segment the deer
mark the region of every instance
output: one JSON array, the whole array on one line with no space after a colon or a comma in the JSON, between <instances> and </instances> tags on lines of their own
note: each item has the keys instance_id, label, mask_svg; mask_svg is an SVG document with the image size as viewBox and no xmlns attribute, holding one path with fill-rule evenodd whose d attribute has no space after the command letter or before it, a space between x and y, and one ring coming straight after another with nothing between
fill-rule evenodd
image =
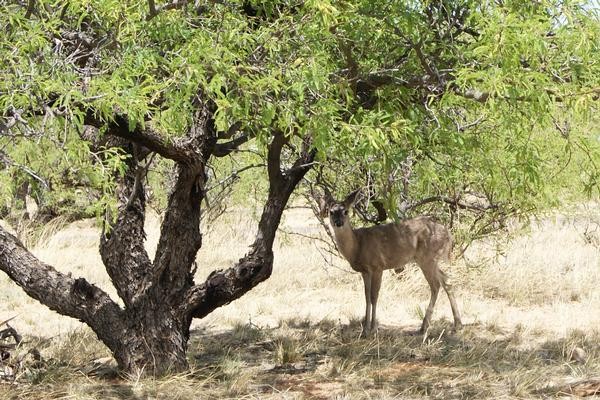
<instances>
[{"instance_id":1,"label":"deer","mask_svg":"<svg viewBox=\"0 0 600 400\"><path fill-rule=\"evenodd\" d=\"M348 212L355 206L360 189L349 194L341 203L335 200L327 189L319 200L322 218L328 213L330 222L339 252L348 262L351 268L362 275L366 304L365 317L363 321L363 332L367 337L378 329L376 314L377 303L384 269L402 270L407 263L414 262L420 267L430 287L431 296L418 334L425 334L428 330L440 287L444 289L448 297L454 318L454 330L462 329L462 322L452 288L447 279L447 275L440 269L440 262L449 262L452 245L451 234L445 226L428 216L422 216L397 222L361 228L353 228Z\"/></svg>"}]
</instances>

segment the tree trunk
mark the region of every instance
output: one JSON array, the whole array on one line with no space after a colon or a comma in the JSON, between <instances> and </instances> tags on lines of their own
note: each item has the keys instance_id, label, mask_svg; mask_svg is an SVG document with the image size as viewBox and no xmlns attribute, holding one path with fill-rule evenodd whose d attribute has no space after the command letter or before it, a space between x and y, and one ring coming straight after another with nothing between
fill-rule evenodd
<instances>
[{"instance_id":1,"label":"tree trunk","mask_svg":"<svg viewBox=\"0 0 600 400\"><path fill-rule=\"evenodd\" d=\"M189 336L190 319L175 315L172 308L165 304L161 304L161 299L156 299L156 302L147 302L145 309L127 313L126 320L127 325L130 326L119 340L120 346L112 352L121 370L136 374L161 376L170 373L184 372L188 367L186 355Z\"/></svg>"},{"instance_id":2,"label":"tree trunk","mask_svg":"<svg viewBox=\"0 0 600 400\"><path fill-rule=\"evenodd\" d=\"M20 244L16 238L0 229L0 269L4 271L31 296L61 314L76 318L89 325L99 338L112 352L120 368L128 374L161 375L188 369L186 354L192 318L202 318L217 308L240 297L271 275L273 263L272 247L281 217L290 196L311 165L315 155L308 138L304 142L299 156L289 170L281 170L281 153L290 138L276 131L268 148L269 193L251 251L230 269L212 272L202 284L195 284L194 277L196 255L202 244L199 224L206 177L204 171L211 156L225 156L249 139L243 136L218 144L213 118L214 104L198 102L191 128L184 140L167 141L153 132L138 130L130 133L127 118L117 116L107 129L107 135L123 139L117 146L130 154L127 171L119 179L120 184L117 193L119 207L116 222L104 231L100 246L103 263L124 305L123 309L103 291L82 278L74 279L39 261ZM146 156L153 151L176 161L177 179L169 198L166 212L161 227L161 235L154 259L150 259L144 247L145 193L143 182L146 169L142 164ZM91 112L85 119L90 123L96 123Z\"/></svg>"}]
</instances>

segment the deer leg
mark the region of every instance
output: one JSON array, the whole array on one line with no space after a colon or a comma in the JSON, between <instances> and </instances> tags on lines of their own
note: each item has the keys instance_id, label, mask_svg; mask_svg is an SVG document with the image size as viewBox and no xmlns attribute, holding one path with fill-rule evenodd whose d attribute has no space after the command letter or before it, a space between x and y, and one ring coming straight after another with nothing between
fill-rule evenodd
<instances>
[{"instance_id":1,"label":"deer leg","mask_svg":"<svg viewBox=\"0 0 600 400\"><path fill-rule=\"evenodd\" d=\"M421 328L420 329L420 333L424 334L427 330L430 324L433 311L438 295L440 286L439 269L437 265L433 260L429 262L422 264L424 265L419 264L430 287L431 293L430 301L425 313Z\"/></svg>"},{"instance_id":2,"label":"deer leg","mask_svg":"<svg viewBox=\"0 0 600 400\"><path fill-rule=\"evenodd\" d=\"M367 336L370 332L371 319L370 318L372 305L371 302L371 281L372 281L370 272L362 273L363 283L364 281L365 300L366 304L365 317L363 321L363 331Z\"/></svg>"},{"instance_id":3,"label":"deer leg","mask_svg":"<svg viewBox=\"0 0 600 400\"><path fill-rule=\"evenodd\" d=\"M378 324L376 316L376 312L377 302L382 280L382 275L383 271L381 270L372 272L371 277L371 289L370 298L372 306L371 326L371 330L376 332L378 328Z\"/></svg>"},{"instance_id":4,"label":"deer leg","mask_svg":"<svg viewBox=\"0 0 600 400\"><path fill-rule=\"evenodd\" d=\"M454 329L458 330L462 328L462 323L460 315L454 295L452 285L447 282L447 275L440 269L439 274L442 286L447 294L449 300L453 315L454 319Z\"/></svg>"}]
</instances>

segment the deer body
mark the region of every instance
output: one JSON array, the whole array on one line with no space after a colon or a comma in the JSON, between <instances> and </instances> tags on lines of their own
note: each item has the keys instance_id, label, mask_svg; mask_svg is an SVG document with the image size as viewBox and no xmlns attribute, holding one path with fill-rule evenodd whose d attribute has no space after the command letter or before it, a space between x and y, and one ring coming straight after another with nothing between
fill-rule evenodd
<instances>
[{"instance_id":1,"label":"deer body","mask_svg":"<svg viewBox=\"0 0 600 400\"><path fill-rule=\"evenodd\" d=\"M462 325L457 305L451 288L444 273L439 267L440 261L448 261L451 249L451 236L446 227L428 217L418 217L397 223L354 229L348 216L348 210L354 203L357 192L353 192L342 204L329 199L329 215L338 248L353 270L361 273L364 282L366 305L364 328L366 334L377 329L376 308L379 291L381 286L382 274L385 269L398 269L410 262L417 262L431 288L431 297L420 330L423 334L428 329L440 286L444 288L448 296L454 317L455 328L459 329Z\"/></svg>"},{"instance_id":2,"label":"deer body","mask_svg":"<svg viewBox=\"0 0 600 400\"><path fill-rule=\"evenodd\" d=\"M449 233L444 226L427 217L418 217L397 223L393 223L363 228L353 229L349 222L342 227L333 227L337 245L341 253L355 271L362 272L374 269L395 269L401 267L410 262L418 262L425 248L440 258L444 257L448 258L451 243Z\"/></svg>"}]
</instances>

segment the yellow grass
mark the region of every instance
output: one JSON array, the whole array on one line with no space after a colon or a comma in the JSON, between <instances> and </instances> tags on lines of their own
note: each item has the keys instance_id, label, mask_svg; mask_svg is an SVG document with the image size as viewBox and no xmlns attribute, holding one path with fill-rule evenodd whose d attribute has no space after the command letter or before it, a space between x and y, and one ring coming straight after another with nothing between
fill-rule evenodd
<instances>
[{"instance_id":1,"label":"yellow grass","mask_svg":"<svg viewBox=\"0 0 600 400\"><path fill-rule=\"evenodd\" d=\"M447 297L440 295L430 335L423 337L410 334L418 328L429 297L429 290L417 266L407 269L401 277L389 272L385 275L378 308L381 329L376 338L361 339L358 319L364 308L362 281L343 260L327 255L315 241L281 232L276 246L273 276L239 300L193 323L190 344L190 373L163 379L115 378L113 369L92 361L110 354L78 321L57 315L29 298L4 275L0 275L0 321L16 316L11 323L28 340L21 352L37 346L46 362L41 369L29 368L16 385L0 385L0 398L205 398L320 398L324 399L403 398L536 398L561 396L566 384L600 375L600 244L593 230L596 215L591 212L579 218L555 217L532 224L530 232L516 237L498 255L495 241L478 243L466 253L466 260L457 260L451 270L466 328L457 334L450 332L452 317ZM38 257L62 271L87 278L117 298L98 256L98 232L92 221L80 221L63 229L49 228L33 251ZM231 267L245 253L255 234L255 222L239 210L224 217L219 226L206 231L198 261L198 282L215 269ZM319 225L306 209L292 209L285 214L283 231L319 235ZM158 241L159 217L151 215L146 226L148 249L152 255ZM570 360L574 348L582 348L586 359L583 363Z\"/></svg>"}]
</instances>

